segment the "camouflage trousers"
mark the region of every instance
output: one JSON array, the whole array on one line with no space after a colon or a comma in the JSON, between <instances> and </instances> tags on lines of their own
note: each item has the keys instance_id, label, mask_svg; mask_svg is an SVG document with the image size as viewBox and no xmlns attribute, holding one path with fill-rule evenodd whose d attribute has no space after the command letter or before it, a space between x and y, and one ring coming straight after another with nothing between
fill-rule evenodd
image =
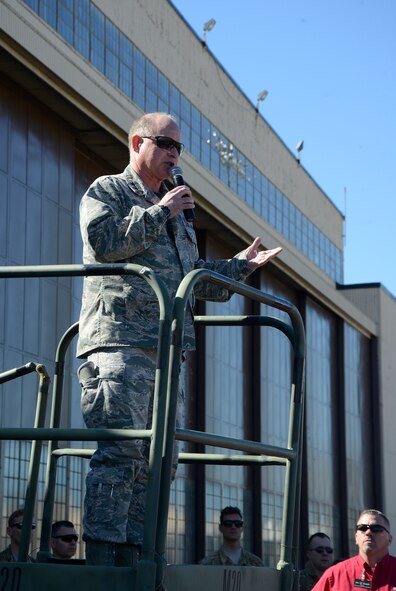
<instances>
[{"instance_id":1,"label":"camouflage trousers","mask_svg":"<svg viewBox=\"0 0 396 591\"><path fill-rule=\"evenodd\" d=\"M98 448L93 455L90 464L90 470L87 475L83 525L84 529L83 539L124 544L142 545L143 540L143 532L148 470L149 442L145 440L134 440L98 442ZM78 371L82 392L81 404L84 421L88 428L107 428L144 429L151 428L154 385L156 365L156 350L151 350L128 347L102 349L91 354ZM174 464L177 465L177 448L174 452ZM179 391L179 407L183 393Z\"/></svg>"}]
</instances>

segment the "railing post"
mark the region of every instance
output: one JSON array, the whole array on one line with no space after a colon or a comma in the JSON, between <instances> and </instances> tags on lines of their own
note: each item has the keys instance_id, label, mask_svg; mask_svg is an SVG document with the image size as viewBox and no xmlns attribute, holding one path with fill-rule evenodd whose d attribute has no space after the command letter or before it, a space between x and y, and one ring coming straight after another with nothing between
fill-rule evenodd
<instances>
[{"instance_id":1,"label":"railing post","mask_svg":"<svg viewBox=\"0 0 396 591\"><path fill-rule=\"evenodd\" d=\"M42 442L34 440L32 442L25 504L24 508L23 523L20 548L19 549L18 560L22 562L27 561L31 535L31 528L39 476ZM39 376L39 389L36 410L36 415L34 424L34 428L40 428L45 426L45 421L46 409L50 379L48 374L44 365L38 363L36 370Z\"/></svg>"}]
</instances>

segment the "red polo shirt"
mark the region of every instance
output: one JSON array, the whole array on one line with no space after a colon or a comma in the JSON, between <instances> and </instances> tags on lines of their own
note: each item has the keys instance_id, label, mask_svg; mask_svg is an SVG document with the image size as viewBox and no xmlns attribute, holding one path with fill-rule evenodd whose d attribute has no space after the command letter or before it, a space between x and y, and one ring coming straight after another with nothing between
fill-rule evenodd
<instances>
[{"instance_id":1,"label":"red polo shirt","mask_svg":"<svg viewBox=\"0 0 396 591\"><path fill-rule=\"evenodd\" d=\"M396 591L396 557L387 554L373 569L358 555L328 568L314 587L312 591L344 591L364 589L369 589L372 591Z\"/></svg>"}]
</instances>

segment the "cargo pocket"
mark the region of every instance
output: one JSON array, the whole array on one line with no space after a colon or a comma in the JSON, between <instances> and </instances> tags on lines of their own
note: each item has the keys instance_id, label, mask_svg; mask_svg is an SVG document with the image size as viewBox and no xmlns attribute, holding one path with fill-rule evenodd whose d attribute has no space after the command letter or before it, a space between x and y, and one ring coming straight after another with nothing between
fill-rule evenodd
<instances>
[{"instance_id":1,"label":"cargo pocket","mask_svg":"<svg viewBox=\"0 0 396 591\"><path fill-rule=\"evenodd\" d=\"M117 402L120 404L124 387L123 381L124 373L124 366L114 366L98 368L95 364L90 361L85 363L79 368L78 373L79 378L82 389L81 408L85 424L89 428L105 428L114 422L114 415L118 416Z\"/></svg>"},{"instance_id":2,"label":"cargo pocket","mask_svg":"<svg viewBox=\"0 0 396 591\"><path fill-rule=\"evenodd\" d=\"M99 378L98 377L98 371L94 364L90 361L80 366L77 372L80 385L82 389L81 398L81 408L84 421L87 427L91 427L92 428L99 425L93 423L92 410L95 414L102 415L103 401L99 400L97 395L98 391Z\"/></svg>"},{"instance_id":3,"label":"cargo pocket","mask_svg":"<svg viewBox=\"0 0 396 591\"><path fill-rule=\"evenodd\" d=\"M106 467L105 469L92 471L88 474L86 482L86 494L84 524L84 533L88 538L119 543L125 543L126 525L132 493L133 468L113 468Z\"/></svg>"}]
</instances>

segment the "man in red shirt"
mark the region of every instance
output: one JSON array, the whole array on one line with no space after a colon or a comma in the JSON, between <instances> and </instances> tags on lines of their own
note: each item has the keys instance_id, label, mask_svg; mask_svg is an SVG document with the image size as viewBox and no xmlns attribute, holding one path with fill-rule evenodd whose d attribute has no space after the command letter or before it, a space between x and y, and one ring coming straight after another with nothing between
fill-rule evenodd
<instances>
[{"instance_id":1,"label":"man in red shirt","mask_svg":"<svg viewBox=\"0 0 396 591\"><path fill-rule=\"evenodd\" d=\"M389 547L392 541L392 536L390 532L390 522L382 512L372 509L362 511L357 521L355 538L359 551L357 556L341 562L327 569L312 591L343 591L357 589L369 589L373 591L396 591L396 557L389 555Z\"/></svg>"}]
</instances>

